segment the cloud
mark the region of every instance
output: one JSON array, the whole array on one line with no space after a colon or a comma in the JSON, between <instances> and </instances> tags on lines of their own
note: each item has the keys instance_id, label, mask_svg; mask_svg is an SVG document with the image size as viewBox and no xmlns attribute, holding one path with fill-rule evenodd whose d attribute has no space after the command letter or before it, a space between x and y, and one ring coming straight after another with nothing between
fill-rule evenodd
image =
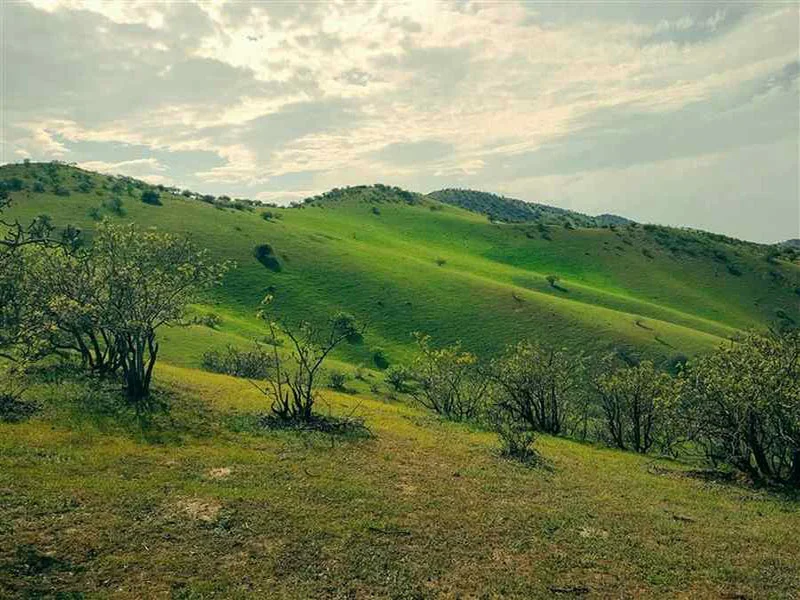
<instances>
[{"instance_id":1,"label":"cloud","mask_svg":"<svg viewBox=\"0 0 800 600\"><path fill-rule=\"evenodd\" d=\"M144 158L138 159L111 163L103 161L89 161L78 163L81 168L107 173L136 175L138 176L156 174L153 172L163 172L166 168L154 158Z\"/></svg>"},{"instance_id":2,"label":"cloud","mask_svg":"<svg viewBox=\"0 0 800 600\"><path fill-rule=\"evenodd\" d=\"M454 147L450 144L434 140L426 140L415 142L399 142L388 144L378 151L373 153L373 157L380 161L392 164L406 165L413 164L434 162L450 155L454 152Z\"/></svg>"},{"instance_id":3,"label":"cloud","mask_svg":"<svg viewBox=\"0 0 800 600\"><path fill-rule=\"evenodd\" d=\"M788 154L780 164L798 163L796 147L789 142L798 136L798 8L791 5L706 2L633 3L483 2L266 3L262 2L207 3L97 2L89 0L35 0L7 5L4 47L6 132L1 146L4 160L56 158L96 164L116 171L165 178L212 193L288 198L338 185L380 181L422 190L455 185L505 191L533 200L546 180L564 189L547 188L550 202L589 211L596 203L576 181L593 181L612 198L614 186L635 194L626 179L634 172L658 173L666 194L696 200L682 204L687 224L706 219L702 206L709 194L722 198L742 227L720 216L708 226L764 237L751 213L786 210L785 198L797 202L795 189L777 174L773 193L757 196L769 209L752 207L752 182L765 183L756 170L733 174L722 168L707 169L702 195L680 178L667 177L667 165L690 165L704 157L725 156L719 164L738 164L734 158L744 151L764 172L774 172L767 155L747 154L747 147L782 148ZM661 207L642 202L639 217L665 215Z\"/></svg>"}]
</instances>

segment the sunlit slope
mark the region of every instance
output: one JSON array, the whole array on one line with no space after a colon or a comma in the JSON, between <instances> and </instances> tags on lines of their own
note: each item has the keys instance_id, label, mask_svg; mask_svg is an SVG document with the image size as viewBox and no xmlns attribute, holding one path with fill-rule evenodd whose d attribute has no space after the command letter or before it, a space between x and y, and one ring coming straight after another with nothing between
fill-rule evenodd
<instances>
[{"instance_id":1,"label":"sunlit slope","mask_svg":"<svg viewBox=\"0 0 800 600\"><path fill-rule=\"evenodd\" d=\"M495 436L467 426L440 421L416 407L372 395L326 393L325 411L363 417L374 438L361 440L259 428L256 416L267 409L265 398L244 380L161 364L156 373L157 387L170 395L170 414L157 416L144 433L133 412L90 395L80 383L36 384L27 392L44 406L28 423L0 423L0 508L0 598L73 597L156 598L474 598L480 593L489 598L795 598L800 581L799 505L763 490L706 481L678 463L541 435L536 441L550 468L531 469L497 456Z\"/></svg>"},{"instance_id":2,"label":"sunlit slope","mask_svg":"<svg viewBox=\"0 0 800 600\"><path fill-rule=\"evenodd\" d=\"M460 340L478 352L495 351L505 343L525 337L593 352L622 346L660 359L707 350L739 328L770 326L778 317L798 320L798 266L782 261L770 264L756 246L708 242L720 255L674 253L643 228L573 229L550 227L545 234L534 225L493 224L486 217L406 192L346 190L298 209L269 209L279 217L268 221L257 211L222 209L196 199L161 192L162 206L143 205L135 188L132 195L112 192L113 179L89 174L92 190L81 192L73 185L75 178L88 179L74 168L59 167L61 185L70 189L70 196L32 191L37 165L1 167L3 180L15 176L25 180L25 190L11 193L15 203L10 214L26 219L45 212L57 226L72 223L90 232L97 221L88 213L114 194L123 199L124 216L99 211L108 218L187 234L218 257L236 260L238 266L208 301L209 309L223 316L220 331L199 327L168 333L164 354L174 362L194 365L207 347L263 335L254 314L265 293L273 293L277 312L294 319L319 318L336 310L347 310L370 324L364 343L348 347L341 358L368 364L376 348L382 348L393 362L408 357L412 331L424 331L443 341ZM254 258L254 247L269 244L281 270L268 269ZM550 273L560 278L554 287L545 279Z\"/></svg>"}]
</instances>

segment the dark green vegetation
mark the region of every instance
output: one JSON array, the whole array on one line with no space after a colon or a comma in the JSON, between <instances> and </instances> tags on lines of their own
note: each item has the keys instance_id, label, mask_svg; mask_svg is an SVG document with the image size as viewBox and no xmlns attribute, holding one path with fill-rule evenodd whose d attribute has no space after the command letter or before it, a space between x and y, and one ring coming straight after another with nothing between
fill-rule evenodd
<instances>
[{"instance_id":1,"label":"dark green vegetation","mask_svg":"<svg viewBox=\"0 0 800 600\"><path fill-rule=\"evenodd\" d=\"M193 260L160 261L157 240L178 240L185 233L215 261L236 260L223 285L200 297L187 321L179 301L156 337L144 336L143 349L157 342L159 359L147 412L121 398L115 378L53 356L17 372L0 401L0 510L0 592L13 596L46 593L141 596L414 597L474 595L536 597L555 595L787 597L800 585L797 505L789 494L720 480L731 466L764 483L790 481L797 465L797 355L778 338L753 337L712 354L707 353L742 328L790 329L797 320L797 267L793 253L703 233L658 227L533 217L520 223L497 222L427 197L382 185L335 190L294 208L257 211L251 201L206 196L83 172L64 165L3 166L3 189L14 203L6 216L50 234L56 249L76 236L64 224L80 226L94 264L106 261L109 232L139 231L129 243L136 280L191 271ZM540 432L601 440L628 450L703 455L720 472L546 436ZM210 370L267 381L258 384L186 368L201 365ZM462 424L444 422L415 407L413 400ZM616 362L605 369L585 359L607 354ZM122 312L148 311L152 302L135 300ZM319 426L277 428L275 419ZM680 379L666 376L694 355ZM343 426L364 421L366 431ZM321 393L320 381L338 391ZM586 436L595 427L608 435Z\"/></svg>"},{"instance_id":2,"label":"dark green vegetation","mask_svg":"<svg viewBox=\"0 0 800 600\"><path fill-rule=\"evenodd\" d=\"M500 196L491 193L460 189L446 189L430 193L429 197L443 203L486 215L490 220L508 222L536 222L554 226L562 226L567 228L584 227L603 227L625 225L633 222L628 219L615 215L607 214L596 216L591 216L576 212L546 205Z\"/></svg>"}]
</instances>

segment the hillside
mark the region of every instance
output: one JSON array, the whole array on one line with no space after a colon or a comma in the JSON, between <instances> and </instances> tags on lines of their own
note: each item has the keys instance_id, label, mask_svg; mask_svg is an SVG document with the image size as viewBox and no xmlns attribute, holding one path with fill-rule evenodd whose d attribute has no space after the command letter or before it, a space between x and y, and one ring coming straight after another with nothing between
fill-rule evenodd
<instances>
[{"instance_id":1,"label":"hillside","mask_svg":"<svg viewBox=\"0 0 800 600\"><path fill-rule=\"evenodd\" d=\"M527 202L521 200L480 191L459 189L445 189L430 193L428 196L440 202L482 214L495 221L514 222L526 222L533 221L555 226L569 226L589 228L617 225L626 225L634 222L627 218L611 214L592 216L573 211L537 203Z\"/></svg>"},{"instance_id":2,"label":"hillside","mask_svg":"<svg viewBox=\"0 0 800 600\"><path fill-rule=\"evenodd\" d=\"M56 227L77 226L90 239L102 218L187 235L213 255L238 263L211 295L192 307L193 316L217 315L190 326L158 329L159 358L147 404L123 397L118 382L51 355L2 382L24 391L0 397L0 597L343 598L789 598L800 585L800 512L795 491L758 484L734 472L712 470L690 451L674 460L607 448L591 409L572 439L536 433L537 462L510 460L486 421L451 422L420 406L408 389L392 388L375 358L402 365L413 356L411 333L419 330L488 355L523 337L580 352L618 351L653 358L669 368L684 356L707 352L742 328L782 327L798 321L799 268L795 253L706 233L633 223L576 225L553 221L500 222L424 195L384 185L334 189L288 209L167 188L52 163L0 166L0 184L13 198L4 220L46 216ZM317 320L344 309L369 325L364 337L345 344L325 367L349 373L344 387L320 376L313 391L315 423L351 425L337 430L274 417L258 382L200 370L204 352L231 344L247 348L268 333L254 314L266 293L272 295L278 313L290 320Z\"/></svg>"},{"instance_id":3,"label":"hillside","mask_svg":"<svg viewBox=\"0 0 800 600\"><path fill-rule=\"evenodd\" d=\"M379 348L395 363L409 357L411 331L425 331L441 342L462 339L467 347L485 354L523 336L592 353L620 347L661 361L708 350L738 329L799 322L798 297L800 267L764 247L715 235L633 223L605 227L556 224L552 222L489 223L484 216L414 193L385 186L365 186L335 190L294 208L255 208L250 203L162 189L159 207L140 202L145 183L91 173L60 164L3 165L0 174L14 201L9 215L27 218L46 213L56 225L74 224L89 233L99 218L105 217L187 234L218 257L234 259L239 267L228 274L224 285L197 311L218 313L223 320L218 330L199 326L169 332L163 350L169 362L194 366L207 346L241 343L261 334L253 313L265 293L272 292L279 312L291 318L318 318L343 308L371 324L362 345L349 346L339 358L368 365ZM268 245L272 258L265 265L254 257L256 246ZM545 279L550 273L560 278L553 286ZM121 200L121 209L113 208L112 197Z\"/></svg>"},{"instance_id":4,"label":"hillside","mask_svg":"<svg viewBox=\"0 0 800 600\"><path fill-rule=\"evenodd\" d=\"M0 425L0 597L229 598L475 598L480 591L490 598L790 598L800 584L799 504L769 493L709 480L679 464L544 436L539 443L551 469L530 469L497 456L493 435L446 422L399 403L362 396L327 393L335 415L356 412L366 418L374 438L350 441L257 428L254 414L265 410L263 398L244 380L163 365L159 369L159 386L173 408L141 432L134 416L110 398L71 383L36 383L28 393L46 405L43 414L26 423Z\"/></svg>"}]
</instances>

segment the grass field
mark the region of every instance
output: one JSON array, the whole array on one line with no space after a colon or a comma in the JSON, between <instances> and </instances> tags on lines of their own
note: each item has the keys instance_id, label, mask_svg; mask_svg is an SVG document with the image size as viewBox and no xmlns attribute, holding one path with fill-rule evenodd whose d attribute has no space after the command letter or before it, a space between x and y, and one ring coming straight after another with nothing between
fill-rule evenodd
<instances>
[{"instance_id":1,"label":"grass field","mask_svg":"<svg viewBox=\"0 0 800 600\"><path fill-rule=\"evenodd\" d=\"M374 436L370 439L334 439L321 434L258 431L251 426L253 413L265 410L262 397L244 381L163 365L159 371L159 391L173 404L169 415L161 415L144 435L131 416L93 400L89 410L83 383L39 384L32 393L47 407L41 415L23 424L0 424L0 595L12 597L45 593L62 597L247 597L302 598L552 597L791 598L800 586L800 505L785 497L688 476L686 466L543 436L539 444L551 467L531 469L498 457L492 435L439 421L405 404L356 395L328 394L332 413L363 415Z\"/></svg>"},{"instance_id":2,"label":"grass field","mask_svg":"<svg viewBox=\"0 0 800 600\"><path fill-rule=\"evenodd\" d=\"M708 477L688 465L541 435L536 443L547 465L532 468L500 457L496 436L474 427L444 422L410 404L409 398L390 396L373 358L380 348L394 365L412 358L412 331L423 331L442 343L461 339L466 347L486 356L523 337L595 355L615 348L662 361L709 351L739 330L799 321L800 265L768 256L768 248L700 233L640 226L578 229L533 223L493 223L487 217L407 192L377 188L346 189L302 208L271 208L273 219L162 191L160 207L141 203L138 191L113 191L117 180L62 165L9 165L0 167L1 179L20 178L26 190L12 192L13 205L5 216L25 221L46 213L57 227L76 224L90 237L99 216L188 235L217 258L237 261L222 285L190 310L220 316L219 327L197 325L158 330L161 347L154 383L164 408L142 420L120 401L119 389L51 368L32 375L24 397L41 407L29 420L0 425L0 597L245 598L796 598L800 583L800 505L794 497ZM263 428L258 418L270 408L262 395L245 381L198 370L204 352L230 344L243 346L267 334L254 313L268 292L278 314L290 320L320 319L343 309L369 325L362 342L340 346L329 366L352 371L361 364L362 380L348 380L349 394L325 391L321 412L363 417L371 435L346 437ZM265 243L272 248L271 269L255 259L254 248ZM100 205L113 196L123 199L121 216ZM61 194L49 183L34 193L34 184L55 177Z\"/></svg>"}]
</instances>

